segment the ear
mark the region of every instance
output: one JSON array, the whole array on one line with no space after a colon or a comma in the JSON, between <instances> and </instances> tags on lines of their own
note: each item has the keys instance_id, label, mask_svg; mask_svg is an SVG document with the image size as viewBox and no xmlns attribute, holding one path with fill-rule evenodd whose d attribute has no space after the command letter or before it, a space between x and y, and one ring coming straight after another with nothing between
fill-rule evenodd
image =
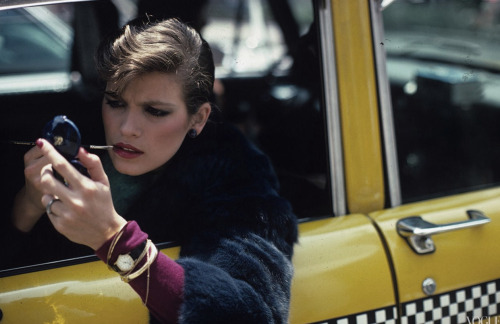
<instances>
[{"instance_id":1,"label":"ear","mask_svg":"<svg viewBox=\"0 0 500 324\"><path fill-rule=\"evenodd\" d=\"M207 122L211 112L211 106L209 102L205 102L207 103L202 104L195 115L192 116L192 124L191 128L193 128L196 130L197 134L200 134Z\"/></svg>"}]
</instances>

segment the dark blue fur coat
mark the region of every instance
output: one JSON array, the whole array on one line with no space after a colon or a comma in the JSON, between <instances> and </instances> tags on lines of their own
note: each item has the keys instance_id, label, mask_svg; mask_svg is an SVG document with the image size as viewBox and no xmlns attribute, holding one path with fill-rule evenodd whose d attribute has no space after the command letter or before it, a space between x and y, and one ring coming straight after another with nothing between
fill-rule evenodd
<instances>
[{"instance_id":1,"label":"dark blue fur coat","mask_svg":"<svg viewBox=\"0 0 500 324\"><path fill-rule=\"evenodd\" d=\"M229 126L211 122L196 139L187 138L175 156L161 169L153 182L132 203L124 217L136 221L155 243L174 241L181 245L181 255L178 261L185 270L184 302L180 312L179 323L285 323L288 319L291 280L293 272L291 261L294 243L297 239L297 223L290 204L279 196L277 178L267 157L250 144L239 131ZM70 242L54 230L47 217L42 217L30 235L20 235L9 226L2 226L2 240L16 248L0 250L1 259L16 266L70 258L80 255L88 255L93 252L87 247Z\"/></svg>"},{"instance_id":2,"label":"dark blue fur coat","mask_svg":"<svg viewBox=\"0 0 500 324\"><path fill-rule=\"evenodd\" d=\"M229 126L210 122L196 139L187 138L176 155L167 163L158 179L136 201L126 215L127 219L135 219L154 242L175 241L181 244L181 254L178 262L185 270L184 302L180 314L179 323L286 323L288 319L291 280L293 272L291 261L294 243L298 240L296 218L289 203L279 196L277 179L268 158L249 143L240 132Z\"/></svg>"}]
</instances>

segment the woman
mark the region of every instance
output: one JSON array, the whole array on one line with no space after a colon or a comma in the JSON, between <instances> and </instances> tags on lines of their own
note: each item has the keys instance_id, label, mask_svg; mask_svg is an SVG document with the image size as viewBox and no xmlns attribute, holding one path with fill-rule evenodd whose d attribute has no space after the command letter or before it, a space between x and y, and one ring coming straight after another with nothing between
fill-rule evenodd
<instances>
[{"instance_id":1,"label":"woman","mask_svg":"<svg viewBox=\"0 0 500 324\"><path fill-rule=\"evenodd\" d=\"M291 258L297 235L296 219L288 202L279 197L277 179L267 158L255 148L237 131L225 124L209 120L212 110L210 101L214 79L214 69L210 49L195 31L175 19L155 22L136 20L127 25L117 34L102 43L97 54L98 71L106 83L102 112L107 144L114 146L107 157L100 158L81 149L77 158L88 170L90 178L81 175L43 138L25 156L26 185L17 195L13 210L13 224L22 232L31 232L45 211L55 229L72 241L89 247L135 289L156 319L162 322L184 322L282 323L287 321L292 271ZM180 258L175 262L157 251L153 243L161 239L177 241L181 246ZM53 177L52 167L66 179L67 186Z\"/></svg>"}]
</instances>

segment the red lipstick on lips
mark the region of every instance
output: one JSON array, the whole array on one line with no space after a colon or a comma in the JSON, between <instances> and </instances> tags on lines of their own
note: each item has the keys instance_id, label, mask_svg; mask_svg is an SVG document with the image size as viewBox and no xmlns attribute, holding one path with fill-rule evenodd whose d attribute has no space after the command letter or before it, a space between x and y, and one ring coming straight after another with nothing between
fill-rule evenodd
<instances>
[{"instance_id":1,"label":"red lipstick on lips","mask_svg":"<svg viewBox=\"0 0 500 324\"><path fill-rule=\"evenodd\" d=\"M113 152L119 156L126 159L131 159L136 158L145 153L143 152L131 145L122 143L118 143L113 145Z\"/></svg>"}]
</instances>

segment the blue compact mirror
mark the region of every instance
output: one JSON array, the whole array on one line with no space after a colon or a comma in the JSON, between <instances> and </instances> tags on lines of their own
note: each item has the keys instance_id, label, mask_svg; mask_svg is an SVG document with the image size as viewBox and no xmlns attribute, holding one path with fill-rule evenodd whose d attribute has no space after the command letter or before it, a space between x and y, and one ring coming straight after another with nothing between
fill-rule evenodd
<instances>
[{"instance_id":1,"label":"blue compact mirror","mask_svg":"<svg viewBox=\"0 0 500 324\"><path fill-rule=\"evenodd\" d=\"M59 153L69 160L74 159L78 153L79 148L81 144L81 135L76 125L64 115L60 115L55 117L44 126L42 133L42 137L49 141L56 149Z\"/></svg>"},{"instance_id":2,"label":"blue compact mirror","mask_svg":"<svg viewBox=\"0 0 500 324\"><path fill-rule=\"evenodd\" d=\"M59 153L69 161L78 171L87 176L89 175L85 167L76 159L81 143L81 136L78 127L69 119L63 115L58 115L45 125L42 131L42 137L49 141ZM67 185L67 183L54 169L54 175L60 180Z\"/></svg>"}]
</instances>

